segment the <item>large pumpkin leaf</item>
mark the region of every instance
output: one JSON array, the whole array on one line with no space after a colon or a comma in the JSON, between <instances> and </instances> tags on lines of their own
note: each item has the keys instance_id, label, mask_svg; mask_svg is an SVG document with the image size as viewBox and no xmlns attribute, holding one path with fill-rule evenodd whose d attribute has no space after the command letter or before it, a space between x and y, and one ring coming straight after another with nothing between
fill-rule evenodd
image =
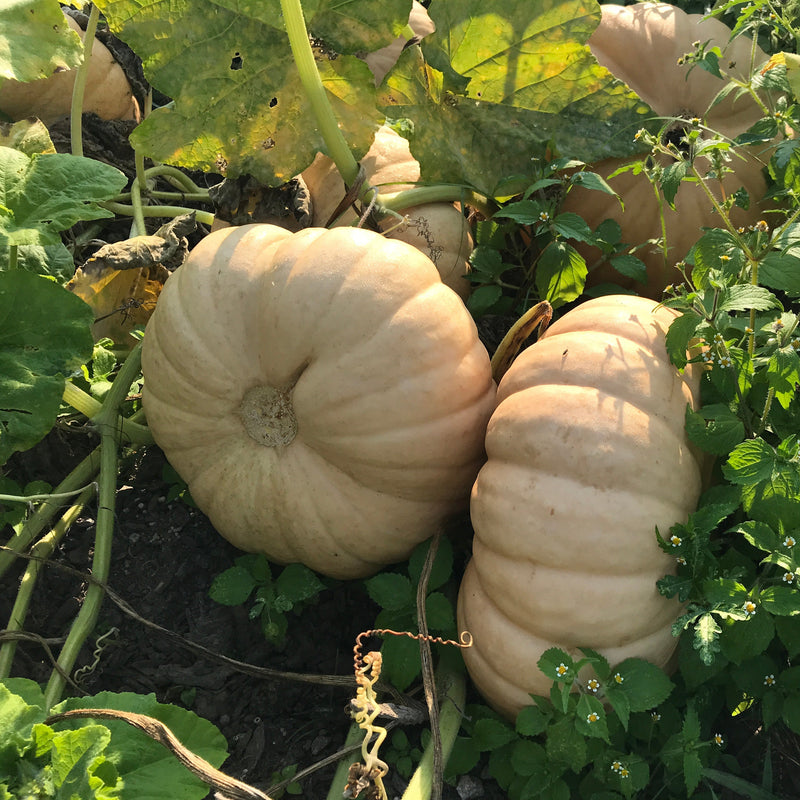
<instances>
[{"instance_id":1,"label":"large pumpkin leaf","mask_svg":"<svg viewBox=\"0 0 800 800\"><path fill-rule=\"evenodd\" d=\"M24 82L47 78L58 69L70 69L79 65L83 58L83 48L79 36L69 28L58 2L54 0L4 0L0 5L0 79L9 78Z\"/></svg>"},{"instance_id":2,"label":"large pumpkin leaf","mask_svg":"<svg viewBox=\"0 0 800 800\"><path fill-rule=\"evenodd\" d=\"M139 800L200 800L208 794L208 787L192 773L162 744L151 739L122 720L104 718L102 722L111 733L110 742L104 753L114 764L124 784L123 797ZM92 697L70 698L51 709L54 714L70 710L93 708L111 709L149 716L161 721L174 734L184 747L216 767L220 766L227 756L227 743L220 731L212 723L188 710L169 704L159 703L153 694L144 695L127 692L119 693L103 692ZM54 727L60 728L66 725L78 729L95 724L91 718L55 723Z\"/></svg>"},{"instance_id":3,"label":"large pumpkin leaf","mask_svg":"<svg viewBox=\"0 0 800 800\"><path fill-rule=\"evenodd\" d=\"M141 56L146 74L155 88L174 100L170 105L156 110L132 133L132 142L153 158L186 167L210 170L232 177L247 173L270 185L279 185L303 170L324 147L292 57L277 0L268 2L220 0L186 0L179 5L159 0L100 0L98 4L108 17L113 30ZM317 66L345 137L358 158L366 152L382 116L374 106L374 77L364 62L353 56L328 51L327 46L318 51ZM339 49L368 49L391 42L401 22L407 22L409 3L399 3L388 23L378 23L381 4L376 1L339 4L318 0L307 13L309 29L316 34L315 21ZM361 25L352 28L341 25L341 13L349 13L357 5Z\"/></svg>"},{"instance_id":4,"label":"large pumpkin leaf","mask_svg":"<svg viewBox=\"0 0 800 800\"><path fill-rule=\"evenodd\" d=\"M422 181L464 183L490 195L504 178L515 176L531 178L535 175L535 158L544 158L548 149L588 162L603 158L629 155L637 149L634 136L650 111L626 86L609 79L598 92L587 95L583 81L576 82L574 100L565 89L560 94L564 106L553 113L505 104L470 99L447 89L449 77L428 65L419 48L408 48L381 87L379 102L387 117L411 121L397 130L409 139L412 154L420 162ZM542 104L555 109L553 98L544 97ZM559 93L559 82L555 77L552 82L553 94ZM597 86L592 68L585 79ZM543 79L542 88L545 94L552 81Z\"/></svg>"},{"instance_id":5,"label":"large pumpkin leaf","mask_svg":"<svg viewBox=\"0 0 800 800\"><path fill-rule=\"evenodd\" d=\"M62 242L59 233L79 221L110 217L114 214L99 206L97 202L112 198L125 186L126 176L118 170L95 160L67 154L53 153L35 154L31 157L12 148L0 147L0 245L58 245Z\"/></svg>"},{"instance_id":6,"label":"large pumpkin leaf","mask_svg":"<svg viewBox=\"0 0 800 800\"><path fill-rule=\"evenodd\" d=\"M91 330L93 315L90 308L80 299L49 279L22 270L0 271L0 465L15 451L27 449L37 443L52 427L60 406L66 375L78 368L91 357L93 345Z\"/></svg>"}]
</instances>

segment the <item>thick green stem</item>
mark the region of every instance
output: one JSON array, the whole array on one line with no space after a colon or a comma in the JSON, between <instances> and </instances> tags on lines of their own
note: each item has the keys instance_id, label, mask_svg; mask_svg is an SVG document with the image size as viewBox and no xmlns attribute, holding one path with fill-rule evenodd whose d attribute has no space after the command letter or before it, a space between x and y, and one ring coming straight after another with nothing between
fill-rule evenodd
<instances>
[{"instance_id":1,"label":"thick green stem","mask_svg":"<svg viewBox=\"0 0 800 800\"><path fill-rule=\"evenodd\" d=\"M82 137L82 117L83 103L90 65L92 52L99 16L99 8L92 3L84 36L83 45L84 55L83 62L77 69L73 88L70 121L71 153L76 156L83 156Z\"/></svg>"},{"instance_id":2,"label":"thick green stem","mask_svg":"<svg viewBox=\"0 0 800 800\"><path fill-rule=\"evenodd\" d=\"M329 156L332 158L345 184L349 186L353 185L358 175L358 165L341 131L319 74L311 47L300 0L281 0L281 8L287 33L295 64L308 101L311 107Z\"/></svg>"},{"instance_id":3,"label":"thick green stem","mask_svg":"<svg viewBox=\"0 0 800 800\"><path fill-rule=\"evenodd\" d=\"M8 246L8 269L11 270L18 268L18 245L13 244Z\"/></svg>"},{"instance_id":4,"label":"thick green stem","mask_svg":"<svg viewBox=\"0 0 800 800\"><path fill-rule=\"evenodd\" d=\"M111 557L113 534L115 499L117 484L119 435L119 408L140 370L141 354L141 342L133 349L123 365L105 399L102 411L94 420L101 434L98 504L92 571L95 580L88 586L84 601L71 627L58 659L59 670L54 670L45 690L45 709L49 710L60 699L65 682L64 674L70 674L80 650L95 626L104 594L102 586L108 579Z\"/></svg>"},{"instance_id":5,"label":"thick green stem","mask_svg":"<svg viewBox=\"0 0 800 800\"><path fill-rule=\"evenodd\" d=\"M50 520L62 504L58 499L51 498L43 503L13 536L6 542L5 549L0 552L0 578L4 574L20 553L27 549L46 526L50 524ZM53 495L62 495L79 489L95 479L100 459L100 448L98 447L81 461L54 490Z\"/></svg>"},{"instance_id":6,"label":"thick green stem","mask_svg":"<svg viewBox=\"0 0 800 800\"><path fill-rule=\"evenodd\" d=\"M41 538L31 550L31 558L20 582L20 586L6 627L6 631L22 631L37 579L42 566L82 511L94 491L94 485L90 485L81 491L79 499L66 511L47 535ZM9 678L17 644L17 640L7 640L0 648L0 679Z\"/></svg>"},{"instance_id":7,"label":"thick green stem","mask_svg":"<svg viewBox=\"0 0 800 800\"><path fill-rule=\"evenodd\" d=\"M108 210L123 216L133 216L138 213L142 219L153 217L173 217L189 213L195 213L197 221L210 226L214 220L214 213L185 207L160 205L156 206L141 206L137 209L132 205L109 201L98 204Z\"/></svg>"},{"instance_id":8,"label":"thick green stem","mask_svg":"<svg viewBox=\"0 0 800 800\"><path fill-rule=\"evenodd\" d=\"M446 765L460 728L466 696L466 678L462 667L459 671L443 666L449 663L450 659L443 659L437 672L437 683L444 689L439 718L439 728L441 737L442 761ZM429 800L432 792L434 755L433 737L424 751L422 758L401 800Z\"/></svg>"},{"instance_id":9,"label":"thick green stem","mask_svg":"<svg viewBox=\"0 0 800 800\"><path fill-rule=\"evenodd\" d=\"M97 416L103 409L103 404L69 381L66 381L63 396L64 402L71 406L88 418L91 419ZM144 445L153 443L152 435L148 428L122 416L121 420L122 436L129 444Z\"/></svg>"}]
</instances>

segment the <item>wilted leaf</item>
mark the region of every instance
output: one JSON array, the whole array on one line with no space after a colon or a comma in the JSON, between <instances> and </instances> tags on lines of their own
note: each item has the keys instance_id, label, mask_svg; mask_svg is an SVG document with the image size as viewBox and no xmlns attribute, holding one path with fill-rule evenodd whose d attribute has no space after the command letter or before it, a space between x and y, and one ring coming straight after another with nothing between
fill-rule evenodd
<instances>
[{"instance_id":1,"label":"wilted leaf","mask_svg":"<svg viewBox=\"0 0 800 800\"><path fill-rule=\"evenodd\" d=\"M55 153L56 149L50 137L49 130L46 125L37 119L26 119L16 122L0 122L0 146L12 148L31 156L37 153Z\"/></svg>"},{"instance_id":2,"label":"wilted leaf","mask_svg":"<svg viewBox=\"0 0 800 800\"><path fill-rule=\"evenodd\" d=\"M75 274L67 288L87 302L96 315L93 333L95 340L107 337L118 343L126 343L129 334L135 327L145 325L152 313L161 290L170 272L183 264L188 252L188 244L185 236L195 228L194 214L186 214L168 222L152 235L144 235L101 247Z\"/></svg>"}]
</instances>

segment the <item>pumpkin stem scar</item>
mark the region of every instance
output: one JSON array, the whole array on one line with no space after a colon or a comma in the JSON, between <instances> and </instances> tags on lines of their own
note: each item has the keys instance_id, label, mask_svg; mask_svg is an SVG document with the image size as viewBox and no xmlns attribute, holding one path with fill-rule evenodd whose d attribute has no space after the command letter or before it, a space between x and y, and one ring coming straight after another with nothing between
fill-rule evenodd
<instances>
[{"instance_id":1,"label":"pumpkin stem scar","mask_svg":"<svg viewBox=\"0 0 800 800\"><path fill-rule=\"evenodd\" d=\"M258 443L268 447L288 446L294 439L298 430L298 426L292 403L292 393L297 381L308 366L308 362L304 362L292 376L287 386L281 389L268 385L256 385L246 392L239 407L239 416L248 435Z\"/></svg>"}]
</instances>

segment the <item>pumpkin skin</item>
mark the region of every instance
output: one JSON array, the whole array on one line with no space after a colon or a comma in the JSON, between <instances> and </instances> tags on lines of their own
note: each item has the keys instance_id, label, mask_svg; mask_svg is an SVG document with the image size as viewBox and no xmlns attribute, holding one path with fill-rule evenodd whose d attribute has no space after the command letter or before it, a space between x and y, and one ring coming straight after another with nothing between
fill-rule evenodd
<instances>
[{"instance_id":1,"label":"pumpkin skin","mask_svg":"<svg viewBox=\"0 0 800 800\"><path fill-rule=\"evenodd\" d=\"M469 296L470 282L465 276L469 270L469 258L473 248L473 241L468 223L460 209L452 203L428 203L406 209L403 213L409 218L409 222L396 227L398 221L387 217L382 223L384 229L393 228L386 237L405 241L418 248L434 262L443 282L465 299ZM408 141L387 126L381 126L376 132L373 144L360 163L366 174L366 180L387 194L393 194L412 187L420 178L420 166L411 154ZM302 174L313 202L313 225L325 226L346 192L344 184L331 159L319 153L315 160ZM351 208L336 221L335 225L352 225L357 219Z\"/></svg>"},{"instance_id":2,"label":"pumpkin skin","mask_svg":"<svg viewBox=\"0 0 800 800\"><path fill-rule=\"evenodd\" d=\"M218 531L241 550L263 553L277 563L301 562L319 572L341 579L367 576L384 565L406 558L415 545L432 535L448 516L467 507L470 488L484 457L483 436L496 394L488 356L473 322L457 295L442 284L432 263L416 249L366 230L307 228L295 234L267 223L222 229L205 237L167 282L146 331L143 349L144 407L153 436Z\"/></svg>"},{"instance_id":3,"label":"pumpkin skin","mask_svg":"<svg viewBox=\"0 0 800 800\"><path fill-rule=\"evenodd\" d=\"M695 509L701 487L701 470L684 432L685 405L698 403L700 370L688 367L682 375L669 363L663 338L674 312L637 296L606 296L583 303L554 323L537 343L522 353L502 378L486 438L487 460L473 486L470 511L475 534L472 555L459 590L458 627L473 634L473 646L463 651L469 674L486 700L511 719L535 694L548 696L552 684L536 666L542 652L555 645L579 657L578 647L590 647L604 654L612 665L634 655L664 667L669 661L677 643L670 628L681 607L657 593L655 581L674 569L675 560L660 550L655 535L656 525L663 535Z\"/></svg>"},{"instance_id":4,"label":"pumpkin skin","mask_svg":"<svg viewBox=\"0 0 800 800\"><path fill-rule=\"evenodd\" d=\"M374 76L376 86L380 85L386 75L396 63L408 41L404 36L399 36L389 45L367 54L364 59ZM434 32L436 27L429 16L425 7L416 0L412 0L412 6L409 16L409 25L417 37L422 38Z\"/></svg>"},{"instance_id":5,"label":"pumpkin skin","mask_svg":"<svg viewBox=\"0 0 800 800\"><path fill-rule=\"evenodd\" d=\"M74 70L65 70L40 80L23 83L8 78L0 86L0 110L15 122L36 115L44 124L49 125L59 118L70 113L73 88L76 74ZM139 108L125 73L102 42L95 38L93 45L83 104L83 111L95 113L104 119L140 120ZM65 15L69 25L83 40L84 32L72 17Z\"/></svg>"},{"instance_id":6,"label":"pumpkin skin","mask_svg":"<svg viewBox=\"0 0 800 800\"><path fill-rule=\"evenodd\" d=\"M587 42L598 62L635 91L660 117L705 118L708 127L731 139L745 131L762 116L756 102L745 96L734 99L734 93L708 111L712 101L725 83L697 66L689 73L688 67L678 65L678 59L694 49L692 42L708 40L723 49L725 70L743 79L750 71L752 40L742 36L728 43L731 32L721 21L687 13L666 3L643 3L630 6L602 5L602 20ZM611 282L657 300L667 285L681 283L684 277L674 265L686 256L706 227L722 227L722 222L699 184L683 182L678 189L674 211L664 202L668 257L666 264L661 251L646 247L635 252L647 265L647 285L625 278L606 263L589 273L588 286ZM615 170L634 159L612 158L590 165L590 169L605 177L624 202L624 211L615 197L575 186L567 195L562 209L580 214L593 229L605 219L615 219L622 227L622 241L635 246L662 235L658 203L647 176L630 172L608 179ZM736 172L723 178L726 197L744 186L751 200L748 211L734 206L730 215L735 226L749 226L765 216L761 200L767 189L762 170L769 158L769 147L738 148L729 165ZM600 250L582 245L578 248L590 266L601 257ZM768 57L756 46L755 65L764 62ZM707 182L718 200L721 194L717 180ZM696 160L702 174L709 168L706 159ZM661 157L662 165L670 162Z\"/></svg>"}]
</instances>

